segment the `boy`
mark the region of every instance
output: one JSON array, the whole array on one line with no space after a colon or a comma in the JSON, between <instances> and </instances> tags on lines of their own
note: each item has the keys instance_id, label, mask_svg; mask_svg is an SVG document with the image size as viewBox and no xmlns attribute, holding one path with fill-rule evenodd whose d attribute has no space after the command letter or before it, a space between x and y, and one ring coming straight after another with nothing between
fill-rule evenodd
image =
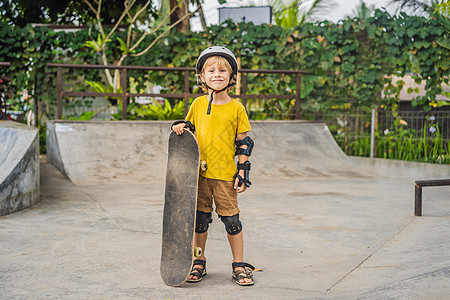
<instances>
[{"instance_id":1,"label":"boy","mask_svg":"<svg viewBox=\"0 0 450 300\"><path fill-rule=\"evenodd\" d=\"M201 53L196 64L196 74L199 85L208 94L195 99L190 109L185 121L177 121L172 126L173 131L180 135L187 128L194 132L199 143L202 166L200 173L198 191L197 218L194 239L194 246L202 248L203 252L202 256L195 260L188 282L199 282L206 274L206 260L204 255L208 228L212 221L213 199L218 214L226 229L228 240L233 254L232 275L238 285L254 285L252 274L253 266L243 262L243 243L242 224L239 220L239 210L237 200L237 193L243 193L251 184L249 177L250 163L247 158L251 155L254 143L247 133L251 129L245 109L241 103L231 98L228 94L228 89L235 84L238 69L237 60L231 51L224 47L216 46L208 48ZM238 154L237 173L234 158Z\"/></svg>"}]
</instances>

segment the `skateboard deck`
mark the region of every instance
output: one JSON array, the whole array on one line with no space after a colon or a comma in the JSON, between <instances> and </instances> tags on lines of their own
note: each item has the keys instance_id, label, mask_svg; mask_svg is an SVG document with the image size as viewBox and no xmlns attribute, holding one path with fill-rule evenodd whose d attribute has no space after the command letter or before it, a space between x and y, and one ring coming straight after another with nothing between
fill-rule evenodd
<instances>
[{"instance_id":1,"label":"skateboard deck","mask_svg":"<svg viewBox=\"0 0 450 300\"><path fill-rule=\"evenodd\" d=\"M200 158L199 147L194 135L190 131L186 130L181 136L173 132L169 135L168 154L168 159L166 175L165 196L163 214L162 239L162 246L160 270L161 276L164 282L170 286L178 286L184 283L189 275L193 264L194 250L199 251L198 249L194 249L193 243L193 239L196 217L197 194Z\"/></svg>"}]
</instances>

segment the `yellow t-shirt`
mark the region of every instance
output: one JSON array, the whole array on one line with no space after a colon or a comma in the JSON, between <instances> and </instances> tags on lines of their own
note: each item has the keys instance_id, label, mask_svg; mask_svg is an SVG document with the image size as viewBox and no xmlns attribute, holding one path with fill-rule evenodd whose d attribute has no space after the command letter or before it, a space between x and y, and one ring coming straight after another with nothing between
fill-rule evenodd
<instances>
[{"instance_id":1,"label":"yellow t-shirt","mask_svg":"<svg viewBox=\"0 0 450 300\"><path fill-rule=\"evenodd\" d=\"M195 125L196 130L195 134L199 144L200 152L200 159L207 162L207 171L200 171L200 175L207 178L232 181L236 171L236 164L234 159L235 153L235 140L237 133L244 133L250 131L251 127L244 106L238 101L233 99L229 103L221 105L212 104L210 115L207 115L208 101L206 95L195 99L191 106L186 119Z\"/></svg>"}]
</instances>

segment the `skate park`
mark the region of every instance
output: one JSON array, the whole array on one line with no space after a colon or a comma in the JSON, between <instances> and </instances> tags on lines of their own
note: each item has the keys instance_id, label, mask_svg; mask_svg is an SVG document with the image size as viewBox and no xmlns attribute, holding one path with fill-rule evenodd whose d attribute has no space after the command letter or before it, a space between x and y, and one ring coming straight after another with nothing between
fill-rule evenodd
<instances>
[{"instance_id":1,"label":"skate park","mask_svg":"<svg viewBox=\"0 0 450 300\"><path fill-rule=\"evenodd\" d=\"M52 121L47 124L47 155L40 158L38 199L31 206L0 216L0 267L0 295L2 299L97 298L138 299L228 299L237 297L273 299L444 299L450 296L450 221L450 186L428 187L423 188L423 217L414 216L414 181L419 180L450 178L450 166L346 156L338 146L324 123L296 121L253 121L251 135L256 144L252 155L251 188L239 197L245 244L245 260L261 270L254 274L256 284L251 287L238 287L231 278L231 255L222 222L214 215L206 250L208 275L198 284L187 283L178 288L167 287L160 278L159 269L167 142L171 121L108 122ZM10 132L0 149L1 154L17 146L17 141ZM31 135L28 139L30 146L35 138ZM1 160L2 172L5 168L6 162Z\"/></svg>"}]
</instances>

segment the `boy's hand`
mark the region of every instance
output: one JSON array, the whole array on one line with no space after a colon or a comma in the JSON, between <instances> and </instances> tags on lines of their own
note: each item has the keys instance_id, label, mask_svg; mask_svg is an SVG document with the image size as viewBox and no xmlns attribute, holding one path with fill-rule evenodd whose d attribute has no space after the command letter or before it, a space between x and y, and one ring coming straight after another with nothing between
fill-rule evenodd
<instances>
[{"instance_id":1,"label":"boy's hand","mask_svg":"<svg viewBox=\"0 0 450 300\"><path fill-rule=\"evenodd\" d=\"M178 135L179 135L183 134L184 130L184 129L186 125L185 123L180 123L172 127L172 130Z\"/></svg>"},{"instance_id":2,"label":"boy's hand","mask_svg":"<svg viewBox=\"0 0 450 300\"><path fill-rule=\"evenodd\" d=\"M244 182L240 187L238 186L239 182L239 180L237 177L235 180L234 189L238 192L236 193L241 193L245 191L247 188L247 187ZM240 175L243 177L244 177L244 172L242 171L240 171L239 174Z\"/></svg>"}]
</instances>

